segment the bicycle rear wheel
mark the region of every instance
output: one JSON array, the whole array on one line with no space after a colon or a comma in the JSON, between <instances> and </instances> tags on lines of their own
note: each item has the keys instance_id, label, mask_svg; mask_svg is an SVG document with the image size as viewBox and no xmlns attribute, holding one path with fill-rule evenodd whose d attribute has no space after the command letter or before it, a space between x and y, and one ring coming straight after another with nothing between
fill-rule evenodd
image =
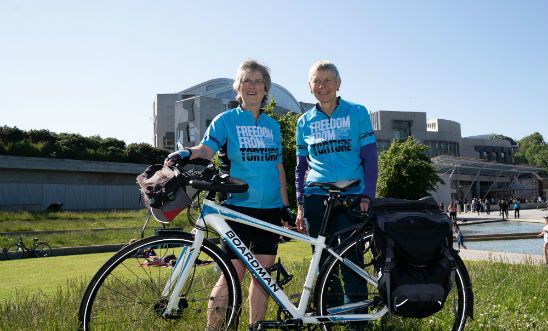
<instances>
[{"instance_id":1,"label":"bicycle rear wheel","mask_svg":"<svg viewBox=\"0 0 548 331\"><path fill-rule=\"evenodd\" d=\"M336 314L342 314L375 313L384 308L377 288L369 283L354 271L333 256L329 256L322 268L319 275L315 290L315 299L316 313L323 316L330 315L335 315L333 321L336 321ZM351 260L359 267L376 279L376 270L372 264L373 256L371 251L372 235L371 231L366 233L355 235L339 246L337 252L342 258ZM331 330L330 324L323 324L319 327L323 330ZM341 306L356 303L354 307L350 307L347 309L340 309ZM363 322L353 322L358 324Z\"/></svg>"},{"instance_id":2,"label":"bicycle rear wheel","mask_svg":"<svg viewBox=\"0 0 548 331\"><path fill-rule=\"evenodd\" d=\"M47 257L51 255L51 247L47 244L42 242L37 244L34 251L34 255L37 257Z\"/></svg>"},{"instance_id":3,"label":"bicycle rear wheel","mask_svg":"<svg viewBox=\"0 0 548 331\"><path fill-rule=\"evenodd\" d=\"M241 305L241 293L240 284L233 266L218 247L207 241L203 244L200 254L180 295L178 315L167 318L162 316L169 298L161 296L173 269L167 261L174 258L178 259L188 251L193 241L193 236L183 233L177 234L171 233L168 235L146 238L127 246L118 252L101 267L88 286L81 303L79 313L81 330L122 330L145 329L172 330L226 330L238 324L238 316ZM142 252L150 249L154 250L156 258L149 262ZM225 280L223 284L217 282L222 275ZM216 295L211 294L215 287Z\"/></svg>"},{"instance_id":4,"label":"bicycle rear wheel","mask_svg":"<svg viewBox=\"0 0 548 331\"><path fill-rule=\"evenodd\" d=\"M363 280L353 280L348 274L358 275L339 260L331 256L323 266L315 291L315 301L318 315L337 314L337 309L344 303L360 301L366 303L351 311L344 311L339 314L362 313L366 312L373 313L385 307L382 301L377 287L367 283ZM456 266L455 283L448 296L443 309L435 314L420 320L415 320L409 327L420 329L449 329L455 331L464 330L467 317L473 317L473 295L471 282L465 266L459 256L455 255ZM371 251L373 234L370 232L353 237L341 245L337 252L341 257L358 261L368 274L376 278L378 273L372 264L373 255ZM355 285L350 299L345 293L348 280ZM394 323L394 327L403 323L404 319L393 316L387 323ZM329 325L322 325L322 330L330 330ZM391 328L390 324L384 326ZM364 290L360 292L360 288Z\"/></svg>"},{"instance_id":5,"label":"bicycle rear wheel","mask_svg":"<svg viewBox=\"0 0 548 331\"><path fill-rule=\"evenodd\" d=\"M25 250L20 246L18 245L12 245L5 251L7 259L19 259L24 257Z\"/></svg>"}]
</instances>

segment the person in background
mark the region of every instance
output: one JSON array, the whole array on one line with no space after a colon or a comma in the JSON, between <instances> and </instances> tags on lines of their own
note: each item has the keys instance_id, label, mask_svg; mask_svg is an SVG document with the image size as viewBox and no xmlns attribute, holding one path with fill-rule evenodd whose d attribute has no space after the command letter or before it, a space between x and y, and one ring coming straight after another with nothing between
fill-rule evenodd
<instances>
[{"instance_id":1,"label":"person in background","mask_svg":"<svg viewBox=\"0 0 548 331\"><path fill-rule=\"evenodd\" d=\"M502 216L503 220L505 215L507 220L508 218L508 209L510 201L510 200L503 199L502 202L502 213L504 214L503 218Z\"/></svg>"},{"instance_id":2,"label":"person in background","mask_svg":"<svg viewBox=\"0 0 548 331\"><path fill-rule=\"evenodd\" d=\"M479 216L482 209L482 205L481 200L480 198L476 198L475 201L474 207L476 212L477 212L478 216Z\"/></svg>"},{"instance_id":3,"label":"person in background","mask_svg":"<svg viewBox=\"0 0 548 331\"><path fill-rule=\"evenodd\" d=\"M296 177L296 195L298 203L297 226L300 231L307 231L310 236L317 237L322 223L328 193L320 188L306 186L312 182L336 182L346 180L359 179L360 183L343 193L360 196L359 207L363 212L368 211L371 199L375 196L378 171L376 145L376 140L368 112L364 106L347 101L336 95L342 83L338 68L331 61L318 61L310 68L308 85L317 102L315 106L300 117L297 122L296 133L297 154ZM367 288L362 279L357 279L354 274L343 271L341 273L344 283L344 303L350 303L367 299ZM334 208L328 229L326 242L338 239L331 236L356 224L339 208ZM353 323L347 328L360 329L364 324ZM334 295L329 302L334 303L340 299ZM359 265L363 265L363 261L355 261Z\"/></svg>"},{"instance_id":4,"label":"person in background","mask_svg":"<svg viewBox=\"0 0 548 331\"><path fill-rule=\"evenodd\" d=\"M548 264L548 216L543 217L545 221L545 225L542 230L538 235L538 237L544 237L544 251L545 263Z\"/></svg>"},{"instance_id":5,"label":"person in background","mask_svg":"<svg viewBox=\"0 0 548 331\"><path fill-rule=\"evenodd\" d=\"M457 205L455 202L451 202L449 206L448 207L449 215L450 219L454 222L456 222L457 218Z\"/></svg>"},{"instance_id":6,"label":"person in background","mask_svg":"<svg viewBox=\"0 0 548 331\"><path fill-rule=\"evenodd\" d=\"M268 68L254 60L246 60L239 67L233 87L237 94L238 106L221 113L213 119L199 145L169 154L165 162L166 165L198 158L211 159L222 147L224 155L230 162L230 175L242 179L250 186L246 193L229 194L224 206L250 216L280 226L282 217L287 220L290 215L286 184L286 179L281 157L282 153L280 128L277 122L262 111L271 87L271 78ZM262 265L267 268L273 265L277 251L279 239L278 235L231 221L227 221L244 244L251 250ZM269 296L256 279L252 278L249 288L249 329L253 329L256 321L264 320ZM212 291L208 305L208 329L215 330L219 328L224 316L223 310L218 308L223 306L223 297L227 296L226 281L222 276ZM226 243L222 241L221 248L231 260L241 281L247 269ZM257 148L257 145L265 147Z\"/></svg>"},{"instance_id":7,"label":"person in background","mask_svg":"<svg viewBox=\"0 0 548 331\"><path fill-rule=\"evenodd\" d=\"M453 223L453 229L454 233L457 243L458 249L462 248L467 249L467 248L464 243L464 236L460 230L460 228L455 220Z\"/></svg>"},{"instance_id":8,"label":"person in background","mask_svg":"<svg viewBox=\"0 0 548 331\"><path fill-rule=\"evenodd\" d=\"M517 198L514 201L514 218L520 218L520 206L521 208L520 200L521 199Z\"/></svg>"}]
</instances>

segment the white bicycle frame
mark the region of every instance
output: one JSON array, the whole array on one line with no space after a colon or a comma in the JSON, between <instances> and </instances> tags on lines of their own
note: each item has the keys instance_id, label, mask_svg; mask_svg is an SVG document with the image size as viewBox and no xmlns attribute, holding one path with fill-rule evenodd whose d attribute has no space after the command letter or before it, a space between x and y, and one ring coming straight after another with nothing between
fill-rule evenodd
<instances>
[{"instance_id":1,"label":"white bicycle frame","mask_svg":"<svg viewBox=\"0 0 548 331\"><path fill-rule=\"evenodd\" d=\"M337 313L336 315L318 316L305 314L318 273L320 258L324 249L361 276L370 284L377 286L377 280L351 261L343 258L330 248L326 250L325 237L321 236L315 238L281 227L257 219L219 205L210 200L204 199L203 207L197 223L198 227L206 226L218 233L248 269L275 301L295 319L301 319L304 324L316 324L323 322L377 320L389 311L386 306L372 314L339 314L354 308L362 306L369 301L364 301L353 303L330 309L330 313ZM252 252L242 242L227 223L225 219L248 225L252 227L294 239L312 245L314 250L299 303L298 307L292 303L282 289L270 275L265 267L261 265ZM170 298L164 316L168 316L177 310L180 294L190 274L206 235L206 231L198 229L195 234L195 239L190 249L183 249L168 281L165 286L162 295Z\"/></svg>"}]
</instances>

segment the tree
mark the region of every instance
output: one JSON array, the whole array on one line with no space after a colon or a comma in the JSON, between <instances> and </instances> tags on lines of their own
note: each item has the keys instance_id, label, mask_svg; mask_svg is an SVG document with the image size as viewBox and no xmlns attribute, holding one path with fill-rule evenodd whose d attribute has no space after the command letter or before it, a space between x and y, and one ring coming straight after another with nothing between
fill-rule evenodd
<instances>
[{"instance_id":1,"label":"tree","mask_svg":"<svg viewBox=\"0 0 548 331\"><path fill-rule=\"evenodd\" d=\"M264 108L265 112L279 123L282 142L282 155L286 178L290 205L294 208L296 208L295 178L296 156L296 124L298 119L301 114L297 114L292 112L288 112L283 114L278 114L274 112L274 109L276 104L274 99L272 96L268 103Z\"/></svg>"},{"instance_id":2,"label":"tree","mask_svg":"<svg viewBox=\"0 0 548 331\"><path fill-rule=\"evenodd\" d=\"M4 126L0 128L0 142L5 143L3 144L10 143L15 143L20 141L24 139L25 135L25 132L16 127L12 127Z\"/></svg>"},{"instance_id":3,"label":"tree","mask_svg":"<svg viewBox=\"0 0 548 331\"><path fill-rule=\"evenodd\" d=\"M161 164L169 153L168 151L161 149L153 147L146 143L134 143L128 145L126 149L126 162L136 163L151 164Z\"/></svg>"},{"instance_id":4,"label":"tree","mask_svg":"<svg viewBox=\"0 0 548 331\"><path fill-rule=\"evenodd\" d=\"M406 141L394 141L388 150L380 155L379 160L379 171L377 187L377 196L384 197L411 199L418 199L428 195L428 191L432 191L436 188L438 183L443 183L433 166L431 160L426 155L426 151L428 147L418 142L413 137L409 137Z\"/></svg>"},{"instance_id":5,"label":"tree","mask_svg":"<svg viewBox=\"0 0 548 331\"><path fill-rule=\"evenodd\" d=\"M544 140L543 136L540 133L536 132L519 140L518 144L519 148L514 157L517 163L525 163L539 167L541 167L548 172L548 160L545 158L548 154L548 145Z\"/></svg>"}]
</instances>

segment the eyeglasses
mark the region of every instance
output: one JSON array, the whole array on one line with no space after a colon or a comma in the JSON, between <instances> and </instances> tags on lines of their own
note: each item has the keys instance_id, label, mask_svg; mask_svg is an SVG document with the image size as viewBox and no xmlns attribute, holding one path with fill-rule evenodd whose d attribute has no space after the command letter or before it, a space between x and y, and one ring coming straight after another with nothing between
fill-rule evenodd
<instances>
[{"instance_id":1,"label":"eyeglasses","mask_svg":"<svg viewBox=\"0 0 548 331\"><path fill-rule=\"evenodd\" d=\"M262 85L266 82L262 79L256 79L254 80L250 79L246 79L241 82L246 86L251 86L251 85L255 86L260 85Z\"/></svg>"},{"instance_id":2,"label":"eyeglasses","mask_svg":"<svg viewBox=\"0 0 548 331\"><path fill-rule=\"evenodd\" d=\"M333 79L328 78L323 80L316 79L312 81L312 84L317 86L321 85L324 86L329 85L336 81Z\"/></svg>"}]
</instances>

